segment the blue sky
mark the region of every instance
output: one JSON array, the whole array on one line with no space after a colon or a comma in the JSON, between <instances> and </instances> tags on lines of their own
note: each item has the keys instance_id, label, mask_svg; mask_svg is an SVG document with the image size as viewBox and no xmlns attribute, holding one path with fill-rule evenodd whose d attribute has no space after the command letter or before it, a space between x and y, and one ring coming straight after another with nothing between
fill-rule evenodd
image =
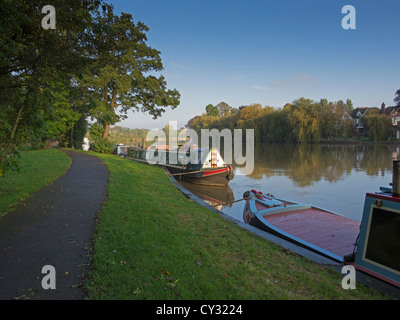
<instances>
[{"instance_id":1,"label":"blue sky","mask_svg":"<svg viewBox=\"0 0 400 320\"><path fill-rule=\"evenodd\" d=\"M148 45L160 51L164 67L163 73L170 89L176 88L181 94L181 104L174 110L168 109L160 119L153 120L151 116L133 112L128 114L128 119L117 124L132 128L162 128L170 121L177 121L179 127L184 126L189 119L204 112L207 104L215 105L223 101L234 107L255 103L280 108L296 99L303 97L319 101L322 97L332 101L351 99L355 107L379 107L383 101L388 106L393 104L394 94L400 87L400 44L399 40L400 24L400 0L360 0L356 1L326 0L212 0L110 0L117 13L123 12L132 13L134 20L144 22L150 29L148 33ZM353 5L356 11L356 30L342 29L342 7L346 5Z\"/></svg>"}]
</instances>

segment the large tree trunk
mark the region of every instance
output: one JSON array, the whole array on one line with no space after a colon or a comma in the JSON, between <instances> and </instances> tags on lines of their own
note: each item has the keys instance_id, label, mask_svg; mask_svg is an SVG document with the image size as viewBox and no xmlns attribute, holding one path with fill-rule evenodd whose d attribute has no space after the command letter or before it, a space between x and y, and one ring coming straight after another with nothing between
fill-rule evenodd
<instances>
[{"instance_id":1,"label":"large tree trunk","mask_svg":"<svg viewBox=\"0 0 400 320\"><path fill-rule=\"evenodd\" d=\"M104 134L103 135L103 139L109 138L108 137L111 124L109 123L108 122L105 126Z\"/></svg>"},{"instance_id":2,"label":"large tree trunk","mask_svg":"<svg viewBox=\"0 0 400 320\"><path fill-rule=\"evenodd\" d=\"M11 131L8 143L4 151L4 154L6 154L10 151L14 144L14 141L18 125L22 115L23 111L28 104L29 103L28 101L32 92L32 89L30 88L27 93L27 94L23 103L20 107L17 114L14 124Z\"/></svg>"},{"instance_id":3,"label":"large tree trunk","mask_svg":"<svg viewBox=\"0 0 400 320\"><path fill-rule=\"evenodd\" d=\"M116 110L115 109L118 105L116 104L117 90L118 89L114 88L113 91L112 97L110 102L112 110ZM109 130L110 130L111 123L106 123L104 132L103 136L103 140L104 139L108 138L109 134ZM107 93L106 95L105 93L105 101L107 104L108 97Z\"/></svg>"}]
</instances>

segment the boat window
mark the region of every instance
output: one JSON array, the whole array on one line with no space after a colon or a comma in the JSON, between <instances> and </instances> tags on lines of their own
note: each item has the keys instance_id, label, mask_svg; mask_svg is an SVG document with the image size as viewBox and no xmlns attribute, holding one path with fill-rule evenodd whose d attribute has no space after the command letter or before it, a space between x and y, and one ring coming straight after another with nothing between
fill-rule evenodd
<instances>
[{"instance_id":1,"label":"boat window","mask_svg":"<svg viewBox=\"0 0 400 320\"><path fill-rule=\"evenodd\" d=\"M369 228L369 233L367 236L367 245L365 253L365 258L369 260L400 272L400 213L375 207L373 208L371 220Z\"/></svg>"}]
</instances>

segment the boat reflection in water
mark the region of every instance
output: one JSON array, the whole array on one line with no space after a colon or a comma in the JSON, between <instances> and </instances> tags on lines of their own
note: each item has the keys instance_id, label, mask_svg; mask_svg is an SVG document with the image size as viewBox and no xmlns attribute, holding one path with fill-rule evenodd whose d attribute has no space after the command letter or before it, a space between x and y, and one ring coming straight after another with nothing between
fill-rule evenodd
<instances>
[{"instance_id":1,"label":"boat reflection in water","mask_svg":"<svg viewBox=\"0 0 400 320\"><path fill-rule=\"evenodd\" d=\"M234 195L231 188L228 186L223 188L219 187L208 186L193 184L188 182L182 181L178 181L178 183L198 197L209 205L220 211L222 211L224 207L231 207L234 200Z\"/></svg>"}]
</instances>

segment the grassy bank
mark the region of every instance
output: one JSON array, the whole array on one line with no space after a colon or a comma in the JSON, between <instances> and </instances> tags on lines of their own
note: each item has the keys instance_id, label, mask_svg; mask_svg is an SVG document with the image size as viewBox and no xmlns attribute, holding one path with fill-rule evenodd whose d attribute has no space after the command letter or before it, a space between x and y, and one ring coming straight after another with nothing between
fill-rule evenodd
<instances>
[{"instance_id":1,"label":"grassy bank","mask_svg":"<svg viewBox=\"0 0 400 320\"><path fill-rule=\"evenodd\" d=\"M108 199L100 213L93 249L93 264L87 288L88 292L88 299L287 299L383 299L381 295L359 284L356 290L344 290L341 286L342 275L306 259L256 236L185 197L171 182L166 174L162 169L109 155L95 154L106 163L110 171L108 190Z\"/></svg>"},{"instance_id":2,"label":"grassy bank","mask_svg":"<svg viewBox=\"0 0 400 320\"><path fill-rule=\"evenodd\" d=\"M50 150L24 151L21 152L21 167L20 172L14 171L10 171L6 173L5 177L0 178L0 217L11 210L20 202L31 195L32 193L49 184L67 171L71 163L71 159L67 155L60 151L55 149L48 149Z\"/></svg>"}]
</instances>

